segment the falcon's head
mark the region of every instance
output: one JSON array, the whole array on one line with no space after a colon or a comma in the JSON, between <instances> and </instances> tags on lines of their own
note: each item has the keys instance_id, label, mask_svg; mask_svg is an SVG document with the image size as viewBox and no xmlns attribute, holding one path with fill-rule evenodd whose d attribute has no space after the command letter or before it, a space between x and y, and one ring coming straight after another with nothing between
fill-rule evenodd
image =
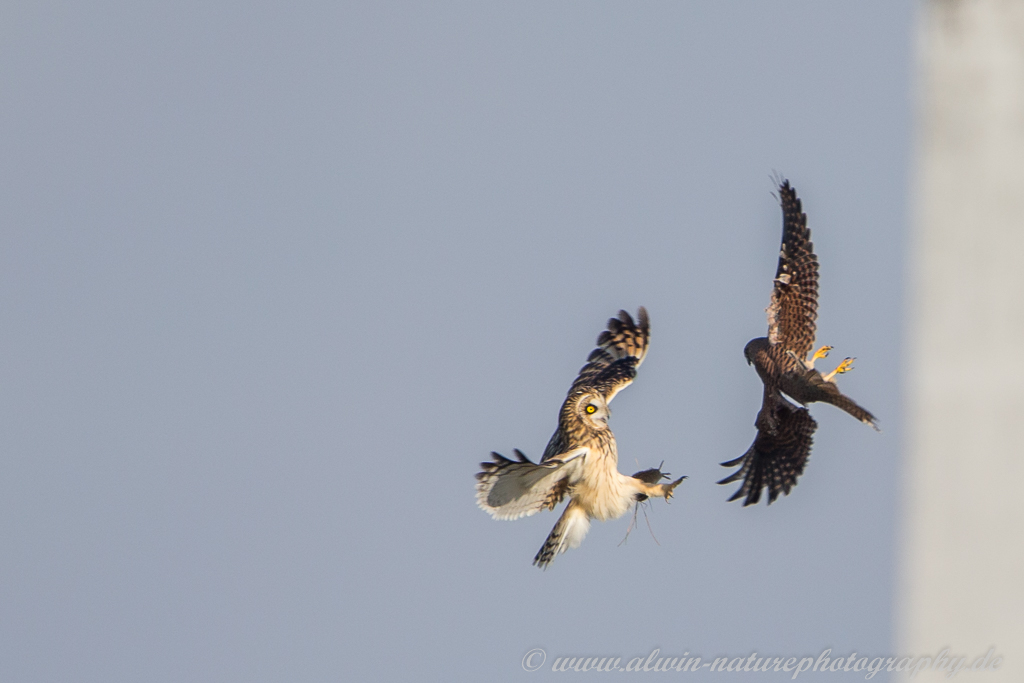
<instances>
[{"instance_id":1,"label":"falcon's head","mask_svg":"<svg viewBox=\"0 0 1024 683\"><path fill-rule=\"evenodd\" d=\"M749 341L744 348L744 355L749 365L753 364L755 355L758 351L767 349L770 344L768 339L760 336Z\"/></svg>"}]
</instances>

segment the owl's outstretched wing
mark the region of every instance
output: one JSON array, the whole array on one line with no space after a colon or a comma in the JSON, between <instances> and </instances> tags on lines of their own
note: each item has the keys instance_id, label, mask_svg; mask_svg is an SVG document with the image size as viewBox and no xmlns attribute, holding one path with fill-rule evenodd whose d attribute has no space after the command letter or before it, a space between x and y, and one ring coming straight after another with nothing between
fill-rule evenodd
<instances>
[{"instance_id":1,"label":"owl's outstretched wing","mask_svg":"<svg viewBox=\"0 0 1024 683\"><path fill-rule=\"evenodd\" d=\"M579 391L596 391L602 394L606 402L610 402L619 391L632 382L636 374L636 369L643 362L649 346L650 330L648 314L644 307L640 307L636 322L626 310L620 310L617 318L609 319L606 330L599 335L596 348L590 354L586 365L582 367L570 390L570 394Z\"/></svg>"},{"instance_id":2,"label":"owl's outstretched wing","mask_svg":"<svg viewBox=\"0 0 1024 683\"><path fill-rule=\"evenodd\" d=\"M717 483L726 484L743 479L742 486L727 500L731 501L745 497L744 506L755 504L760 500L762 489L768 488L768 504L774 502L780 493L788 494L803 471L809 456L817 424L806 408L794 406L775 392L766 392L763 406L757 420L758 432L749 450L738 458L721 464L725 467L741 466L739 470Z\"/></svg>"},{"instance_id":3,"label":"owl's outstretched wing","mask_svg":"<svg viewBox=\"0 0 1024 683\"><path fill-rule=\"evenodd\" d=\"M787 179L779 185L779 197L783 213L783 232L778 265L770 304L767 310L769 331L768 338L772 344L781 344L783 349L792 351L801 361L805 359L813 346L815 337L818 299L818 264L800 200Z\"/></svg>"},{"instance_id":4,"label":"owl's outstretched wing","mask_svg":"<svg viewBox=\"0 0 1024 683\"><path fill-rule=\"evenodd\" d=\"M481 463L482 471L477 474L477 500L479 507L497 519L512 520L532 515L539 511L556 507L564 498L568 492L573 478L584 459L585 453L581 452L562 459L552 459L542 463L533 463L517 448L514 452L517 460L511 460L497 453L491 453L493 461Z\"/></svg>"}]
</instances>

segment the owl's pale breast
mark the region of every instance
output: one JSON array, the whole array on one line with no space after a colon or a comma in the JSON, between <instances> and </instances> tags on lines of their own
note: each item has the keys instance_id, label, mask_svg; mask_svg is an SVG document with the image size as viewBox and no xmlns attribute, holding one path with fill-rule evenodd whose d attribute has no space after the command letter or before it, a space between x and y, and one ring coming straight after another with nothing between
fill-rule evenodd
<instances>
[{"instance_id":1,"label":"owl's pale breast","mask_svg":"<svg viewBox=\"0 0 1024 683\"><path fill-rule=\"evenodd\" d=\"M574 483L572 496L582 506L589 516L603 521L620 517L628 511L639 489L632 477L623 476L617 469L617 448L614 436L609 430L595 434L590 440L588 453L579 480Z\"/></svg>"}]
</instances>

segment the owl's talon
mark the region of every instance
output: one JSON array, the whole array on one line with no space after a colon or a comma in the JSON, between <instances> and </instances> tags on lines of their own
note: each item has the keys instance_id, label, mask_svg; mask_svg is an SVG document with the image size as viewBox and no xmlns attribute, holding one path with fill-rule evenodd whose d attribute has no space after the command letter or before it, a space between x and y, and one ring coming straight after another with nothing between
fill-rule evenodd
<instances>
[{"instance_id":1,"label":"owl's talon","mask_svg":"<svg viewBox=\"0 0 1024 683\"><path fill-rule=\"evenodd\" d=\"M664 496L667 501L673 497L675 488L684 480L687 479L687 476L683 476L668 485L663 485L665 490Z\"/></svg>"},{"instance_id":2,"label":"owl's talon","mask_svg":"<svg viewBox=\"0 0 1024 683\"><path fill-rule=\"evenodd\" d=\"M812 363L816 360L820 358L826 358L833 347L828 345L824 345L817 350L813 355L811 361Z\"/></svg>"}]
</instances>

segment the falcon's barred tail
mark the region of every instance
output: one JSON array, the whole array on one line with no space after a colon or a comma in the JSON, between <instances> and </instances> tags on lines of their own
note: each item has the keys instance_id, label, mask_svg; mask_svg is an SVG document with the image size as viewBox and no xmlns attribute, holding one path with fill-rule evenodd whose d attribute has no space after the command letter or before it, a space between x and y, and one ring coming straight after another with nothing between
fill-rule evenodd
<instances>
[{"instance_id":1,"label":"falcon's barred tail","mask_svg":"<svg viewBox=\"0 0 1024 683\"><path fill-rule=\"evenodd\" d=\"M545 542L534 558L534 565L544 569L552 562L555 556L570 548L577 548L581 543L589 530L590 524L589 516L574 499L567 507L550 533Z\"/></svg>"},{"instance_id":2,"label":"falcon's barred tail","mask_svg":"<svg viewBox=\"0 0 1024 683\"><path fill-rule=\"evenodd\" d=\"M763 487L768 489L768 504L774 502L780 493L788 494L803 471L811 449L812 437L817 425L805 408L797 408L779 398L775 404L774 427L773 431L760 424L758 433L748 451L738 458L721 464L725 467L741 466L739 470L717 483L726 484L743 479L743 485L727 500L731 501L745 497L744 506L759 503ZM758 422L763 422L760 415ZM765 410L772 408L766 405Z\"/></svg>"},{"instance_id":3,"label":"falcon's barred tail","mask_svg":"<svg viewBox=\"0 0 1024 683\"><path fill-rule=\"evenodd\" d=\"M829 403L843 410L855 418L871 426L878 432L875 416L842 393L834 382L825 379L815 371L808 374L808 379L811 385L816 391L808 397L810 400Z\"/></svg>"},{"instance_id":4,"label":"falcon's barred tail","mask_svg":"<svg viewBox=\"0 0 1024 683\"><path fill-rule=\"evenodd\" d=\"M841 409L862 422L868 424L878 431L875 417L868 411L860 406L850 398L841 393L827 395L822 401L829 403Z\"/></svg>"}]
</instances>

